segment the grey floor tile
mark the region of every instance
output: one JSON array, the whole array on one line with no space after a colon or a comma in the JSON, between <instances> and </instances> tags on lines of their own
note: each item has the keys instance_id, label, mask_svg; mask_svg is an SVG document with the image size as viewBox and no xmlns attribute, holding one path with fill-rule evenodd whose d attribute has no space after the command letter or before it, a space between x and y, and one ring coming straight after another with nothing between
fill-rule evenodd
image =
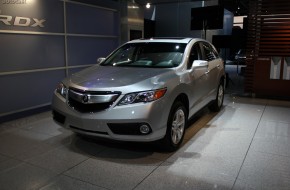
<instances>
[{"instance_id":1,"label":"grey floor tile","mask_svg":"<svg viewBox=\"0 0 290 190\"><path fill-rule=\"evenodd\" d=\"M174 190L176 189L185 190L200 189L198 190L217 189L223 189L221 190L231 189L234 182L234 180L226 177L226 179L222 174L217 178L207 175L206 171L211 168L203 168L203 165L199 165L188 163L181 163L175 164L165 162L159 167L149 176L140 184L136 188L137 190L144 189L149 189Z\"/></svg>"},{"instance_id":2,"label":"grey floor tile","mask_svg":"<svg viewBox=\"0 0 290 190\"><path fill-rule=\"evenodd\" d=\"M49 139L53 136L51 135L38 133L33 131L28 131L20 129L12 133L15 135L28 141L35 143L44 141Z\"/></svg>"},{"instance_id":3,"label":"grey floor tile","mask_svg":"<svg viewBox=\"0 0 290 190\"><path fill-rule=\"evenodd\" d=\"M250 150L286 156L290 156L290 151L289 147L290 141L290 121L289 117L290 113L290 108L283 107L279 107L267 106L260 122L256 133L251 146Z\"/></svg>"},{"instance_id":4,"label":"grey floor tile","mask_svg":"<svg viewBox=\"0 0 290 190\"><path fill-rule=\"evenodd\" d=\"M271 120L263 119L260 123L256 133L256 135L261 137L264 136L264 137L271 136L283 136L290 137L290 121L289 123L281 121L273 120Z\"/></svg>"},{"instance_id":5,"label":"grey floor tile","mask_svg":"<svg viewBox=\"0 0 290 190\"><path fill-rule=\"evenodd\" d=\"M289 189L290 185L290 158L288 157L269 154L258 152L250 151L248 154L239 174L237 183L235 185L235 189Z\"/></svg>"},{"instance_id":6,"label":"grey floor tile","mask_svg":"<svg viewBox=\"0 0 290 190\"><path fill-rule=\"evenodd\" d=\"M240 144L249 144L254 135L263 112L264 106L254 105L249 107L240 105L235 107L231 106L227 106L219 113L206 123L199 124L193 123L194 126L192 130L198 129L195 134L189 139L195 141L200 141L210 143L226 143L231 144L235 143Z\"/></svg>"},{"instance_id":7,"label":"grey floor tile","mask_svg":"<svg viewBox=\"0 0 290 190\"><path fill-rule=\"evenodd\" d=\"M69 169L77 165L87 159L88 159L88 157L84 155L71 151L69 148L65 147L62 147L55 149L36 157L27 161L27 162L32 164L33 165L52 171L59 174L60 173L64 172Z\"/></svg>"},{"instance_id":8,"label":"grey floor tile","mask_svg":"<svg viewBox=\"0 0 290 190\"><path fill-rule=\"evenodd\" d=\"M10 121L4 123L0 125L0 133L1 132L6 131L13 128L20 128L24 126L28 125L43 119L51 117L51 112L49 111L47 112L45 112L41 113L26 117ZM1 130L2 127L3 130Z\"/></svg>"},{"instance_id":9,"label":"grey floor tile","mask_svg":"<svg viewBox=\"0 0 290 190\"><path fill-rule=\"evenodd\" d=\"M242 108L232 108L234 107L227 106L226 108L210 121L207 123L208 127L224 130L242 131L245 132L254 133L261 118L263 112L264 111L259 108L248 108L250 109Z\"/></svg>"},{"instance_id":10,"label":"grey floor tile","mask_svg":"<svg viewBox=\"0 0 290 190\"><path fill-rule=\"evenodd\" d=\"M7 156L15 158L21 160L25 160L44 153L47 151L54 149L55 147L44 142L47 140L51 138L53 136L32 132L33 131L28 131L21 129L19 129L12 132L10 132L0 138L0 153Z\"/></svg>"},{"instance_id":11,"label":"grey floor tile","mask_svg":"<svg viewBox=\"0 0 290 190\"><path fill-rule=\"evenodd\" d=\"M12 124L7 122L8 123L1 123L0 126L0 137L3 136L5 136L5 134L11 132L15 130L18 130L17 126L13 126Z\"/></svg>"},{"instance_id":12,"label":"grey floor tile","mask_svg":"<svg viewBox=\"0 0 290 190\"><path fill-rule=\"evenodd\" d=\"M74 133L63 128L61 128L58 130L62 133L61 134L54 136L53 136L48 139L42 142L44 142L45 143L56 147L60 146L64 146L72 143L75 137L75 133Z\"/></svg>"},{"instance_id":13,"label":"grey floor tile","mask_svg":"<svg viewBox=\"0 0 290 190\"><path fill-rule=\"evenodd\" d=\"M232 97L232 102L240 104L246 106L264 106L268 104L269 100L267 99L253 98L249 97L233 96Z\"/></svg>"},{"instance_id":14,"label":"grey floor tile","mask_svg":"<svg viewBox=\"0 0 290 190\"><path fill-rule=\"evenodd\" d=\"M104 159L112 160L119 159L124 161L126 160L130 160L142 158L154 159L158 162L166 160L173 153L167 152L163 150L161 145L156 142L149 143L141 142L129 142L113 141L105 139L93 138L83 136L79 137L77 134L73 139L69 146L73 151L80 152L89 156Z\"/></svg>"},{"instance_id":15,"label":"grey floor tile","mask_svg":"<svg viewBox=\"0 0 290 190\"><path fill-rule=\"evenodd\" d=\"M26 164L21 164L17 166L5 171L0 173L0 178L1 190L26 190L37 189L41 187L45 184L51 179L57 175L53 173L46 170L42 169Z\"/></svg>"},{"instance_id":16,"label":"grey floor tile","mask_svg":"<svg viewBox=\"0 0 290 190\"><path fill-rule=\"evenodd\" d=\"M290 137L285 136L267 135L256 135L251 145L250 150L273 154L281 155L282 156L286 156L290 157L290 150L289 146L290 142Z\"/></svg>"},{"instance_id":17,"label":"grey floor tile","mask_svg":"<svg viewBox=\"0 0 290 190\"><path fill-rule=\"evenodd\" d=\"M4 155L11 156L19 155L26 152L37 144L40 143L45 140L49 139L51 136L27 131L19 129L12 132L7 133L5 136L1 136L0 141L0 153Z\"/></svg>"},{"instance_id":18,"label":"grey floor tile","mask_svg":"<svg viewBox=\"0 0 290 190\"><path fill-rule=\"evenodd\" d=\"M235 176L237 176L240 168L243 162L243 160L246 154L247 148L241 149L233 146L223 147L217 144L210 144L199 142L189 142L169 158L167 162L171 163L174 165L178 165L178 164L182 165L187 164L194 170L202 168L202 172L204 176L208 176L212 178L218 179L223 175L227 180L229 179L234 180Z\"/></svg>"},{"instance_id":19,"label":"grey floor tile","mask_svg":"<svg viewBox=\"0 0 290 190\"><path fill-rule=\"evenodd\" d=\"M0 173L7 171L5 170L10 170L10 169L19 165L23 163L24 162L14 159L10 158L6 158L5 160L0 161Z\"/></svg>"},{"instance_id":20,"label":"grey floor tile","mask_svg":"<svg viewBox=\"0 0 290 190\"><path fill-rule=\"evenodd\" d=\"M233 101L233 97L231 95L227 94L225 94L224 99L223 105L226 106L227 104L232 102Z\"/></svg>"},{"instance_id":21,"label":"grey floor tile","mask_svg":"<svg viewBox=\"0 0 290 190\"><path fill-rule=\"evenodd\" d=\"M234 185L233 190L258 190L258 188L250 185L251 184L247 184L247 182L242 180L238 180L240 179L236 180L235 184Z\"/></svg>"},{"instance_id":22,"label":"grey floor tile","mask_svg":"<svg viewBox=\"0 0 290 190\"><path fill-rule=\"evenodd\" d=\"M95 185L111 189L132 189L138 184L158 166L154 164L139 163L141 164L136 163L136 162L132 164L128 163L129 162L124 163L119 160L115 162L97 159L90 159L64 173L64 175L70 176Z\"/></svg>"},{"instance_id":23,"label":"grey floor tile","mask_svg":"<svg viewBox=\"0 0 290 190\"><path fill-rule=\"evenodd\" d=\"M225 107L230 108L234 111L239 110L254 110L259 111L264 110L265 106L264 104L257 104L249 102L244 102L234 101L230 103Z\"/></svg>"},{"instance_id":24,"label":"grey floor tile","mask_svg":"<svg viewBox=\"0 0 290 190\"><path fill-rule=\"evenodd\" d=\"M237 180L233 188L233 190L289 190L289 187L288 186L284 187L278 186L280 185L274 186L270 186L266 183L262 184L258 182L255 184L247 183L247 181L241 180Z\"/></svg>"},{"instance_id":25,"label":"grey floor tile","mask_svg":"<svg viewBox=\"0 0 290 190\"><path fill-rule=\"evenodd\" d=\"M286 123L290 123L290 107L283 107L271 106L267 106L264 113L262 118L263 120L274 121L282 122Z\"/></svg>"},{"instance_id":26,"label":"grey floor tile","mask_svg":"<svg viewBox=\"0 0 290 190\"><path fill-rule=\"evenodd\" d=\"M71 138L71 142L65 146L68 147L70 151L84 155L88 157L96 157L106 148L107 148L105 143L101 140L97 138L81 136L77 135L72 135Z\"/></svg>"},{"instance_id":27,"label":"grey floor tile","mask_svg":"<svg viewBox=\"0 0 290 190\"><path fill-rule=\"evenodd\" d=\"M197 141L206 143L219 144L221 145L219 146L227 146L229 145L234 146L238 146L247 147L250 143L254 135L253 133L249 133L244 131L225 129L221 129L212 127L208 126L210 127L200 129L191 139L191 141Z\"/></svg>"},{"instance_id":28,"label":"grey floor tile","mask_svg":"<svg viewBox=\"0 0 290 190\"><path fill-rule=\"evenodd\" d=\"M4 155L10 156L22 160L26 160L42 154L59 146L67 145L70 141L65 138L69 136L73 133L61 128L56 126L51 120L50 115L44 114L39 115L41 116L30 117L34 119L23 119L22 125L18 124L16 130L5 131L5 133L1 133L2 135L0 139L0 152ZM16 123L20 123L17 120ZM41 120L36 120L38 118ZM28 122L31 120L31 123Z\"/></svg>"},{"instance_id":29,"label":"grey floor tile","mask_svg":"<svg viewBox=\"0 0 290 190\"><path fill-rule=\"evenodd\" d=\"M164 150L164 148L161 143L153 142L147 142L149 143L143 142L127 142L111 141L107 140L103 141L95 140L96 143L103 146L104 150L99 153L95 158L99 158L109 160L121 160L125 162L127 160L130 162L134 161L132 160L140 161L143 159L147 159L151 161L155 160L154 162L156 163L162 161L164 161L173 154L172 152L168 152Z\"/></svg>"},{"instance_id":30,"label":"grey floor tile","mask_svg":"<svg viewBox=\"0 0 290 190\"><path fill-rule=\"evenodd\" d=\"M0 125L0 189L67 189L134 189L178 189L218 189L246 189L277 190L290 188L290 151L289 147L290 141L290 116L290 103L263 99L243 98L226 95L223 109L218 113L213 113L205 109L190 121L190 126L187 130L184 144L178 151L171 153L164 152L156 148L154 143L129 143L108 141L95 138L80 137L72 132L58 126L52 121L50 112L48 112L6 123Z\"/></svg>"},{"instance_id":31,"label":"grey floor tile","mask_svg":"<svg viewBox=\"0 0 290 190\"><path fill-rule=\"evenodd\" d=\"M95 185L85 182L79 180L66 176L60 175L62 176L59 176L47 185L39 189L42 190L105 190L105 188L99 187Z\"/></svg>"},{"instance_id":32,"label":"grey floor tile","mask_svg":"<svg viewBox=\"0 0 290 190\"><path fill-rule=\"evenodd\" d=\"M20 127L22 129L29 130L27 131L32 131L37 133L50 135L53 136L61 135L62 133L61 129L63 129L62 127L58 125L53 121L52 117L48 117L40 120L35 121L31 123L29 123Z\"/></svg>"},{"instance_id":33,"label":"grey floor tile","mask_svg":"<svg viewBox=\"0 0 290 190\"><path fill-rule=\"evenodd\" d=\"M124 147L122 148L107 148L100 153L97 158L102 159L107 161L118 162L124 164L134 164L141 165L139 164L154 165L159 165L161 162L166 160L169 156L173 154L174 153L158 152L150 151L147 149L141 147L138 151L137 149L133 150L132 147Z\"/></svg>"},{"instance_id":34,"label":"grey floor tile","mask_svg":"<svg viewBox=\"0 0 290 190\"><path fill-rule=\"evenodd\" d=\"M9 157L5 156L0 154L0 162L2 162L9 159Z\"/></svg>"},{"instance_id":35,"label":"grey floor tile","mask_svg":"<svg viewBox=\"0 0 290 190\"><path fill-rule=\"evenodd\" d=\"M197 132L198 132L203 128L208 128L208 123L214 119L219 113L214 112L210 112L209 109L205 108L206 109L202 109L201 112L198 113L191 118L189 119L188 123L188 127L186 130L185 137L183 138L187 141L189 140L194 136L195 136ZM221 112L223 112L225 108L223 108Z\"/></svg>"},{"instance_id":36,"label":"grey floor tile","mask_svg":"<svg viewBox=\"0 0 290 190\"><path fill-rule=\"evenodd\" d=\"M222 145L222 144L207 143L196 141L191 141L186 144L180 149L176 151L173 155L166 160L168 162L182 162L187 160L189 161L193 161L198 160L203 161L207 159L212 159L213 161L211 162L225 162L232 163L233 165L237 165L240 166L245 156L248 149L248 145L243 147L236 144L226 144Z\"/></svg>"},{"instance_id":37,"label":"grey floor tile","mask_svg":"<svg viewBox=\"0 0 290 190\"><path fill-rule=\"evenodd\" d=\"M40 143L35 143L26 147L23 151L18 153L18 154L13 155L13 158L24 161L28 160L43 154L56 148L55 146L52 146L42 142L38 142Z\"/></svg>"}]
</instances>

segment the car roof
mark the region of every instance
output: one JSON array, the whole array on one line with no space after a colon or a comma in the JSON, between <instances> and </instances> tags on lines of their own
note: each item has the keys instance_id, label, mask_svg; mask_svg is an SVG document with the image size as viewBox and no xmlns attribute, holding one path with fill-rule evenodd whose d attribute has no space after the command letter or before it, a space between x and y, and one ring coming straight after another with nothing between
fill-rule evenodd
<instances>
[{"instance_id":1,"label":"car roof","mask_svg":"<svg viewBox=\"0 0 290 190\"><path fill-rule=\"evenodd\" d=\"M186 44L193 40L198 41L205 41L205 40L198 38L183 38L179 37L169 38L162 38L158 37L158 38L140 39L138 39L127 42L130 43L143 43L150 42L148 43L153 42L159 42L176 43L186 43Z\"/></svg>"}]
</instances>

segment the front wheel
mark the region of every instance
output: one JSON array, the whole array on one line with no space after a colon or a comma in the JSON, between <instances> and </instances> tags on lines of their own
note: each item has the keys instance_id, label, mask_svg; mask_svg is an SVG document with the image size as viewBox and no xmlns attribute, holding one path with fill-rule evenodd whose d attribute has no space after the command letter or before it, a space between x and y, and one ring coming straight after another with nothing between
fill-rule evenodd
<instances>
[{"instance_id":1,"label":"front wheel","mask_svg":"<svg viewBox=\"0 0 290 190\"><path fill-rule=\"evenodd\" d=\"M221 109L223 105L224 95L224 86L222 80L219 84L217 92L216 98L213 103L214 104L212 104L209 106L210 110L216 112L220 111L220 109Z\"/></svg>"},{"instance_id":2,"label":"front wheel","mask_svg":"<svg viewBox=\"0 0 290 190\"><path fill-rule=\"evenodd\" d=\"M173 151L177 149L178 149L182 142L184 137L185 131L187 124L187 119L188 115L187 110L184 105L180 102L179 101L174 103L172 107L168 118L167 125L167 129L166 134L163 140L165 147L166 150Z\"/></svg>"}]
</instances>

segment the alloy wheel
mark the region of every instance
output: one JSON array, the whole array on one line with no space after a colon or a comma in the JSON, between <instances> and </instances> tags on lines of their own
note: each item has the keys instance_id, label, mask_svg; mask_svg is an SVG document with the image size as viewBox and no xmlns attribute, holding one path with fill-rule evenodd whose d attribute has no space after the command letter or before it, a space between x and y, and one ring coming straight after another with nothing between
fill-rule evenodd
<instances>
[{"instance_id":1,"label":"alloy wheel","mask_svg":"<svg viewBox=\"0 0 290 190\"><path fill-rule=\"evenodd\" d=\"M221 107L223 102L224 90L222 84L220 84L218 91L218 98L217 96L218 102L218 107Z\"/></svg>"},{"instance_id":2,"label":"alloy wheel","mask_svg":"<svg viewBox=\"0 0 290 190\"><path fill-rule=\"evenodd\" d=\"M174 144L178 144L182 138L183 136L185 125L185 115L184 111L180 108L175 112L174 117L172 122L171 135L172 141Z\"/></svg>"}]
</instances>

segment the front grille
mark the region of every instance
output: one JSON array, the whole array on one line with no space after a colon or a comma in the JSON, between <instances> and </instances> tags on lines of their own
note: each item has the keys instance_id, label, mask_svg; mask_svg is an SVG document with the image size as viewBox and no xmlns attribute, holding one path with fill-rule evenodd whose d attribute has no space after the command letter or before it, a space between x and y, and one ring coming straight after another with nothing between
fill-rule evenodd
<instances>
[{"instance_id":1,"label":"front grille","mask_svg":"<svg viewBox=\"0 0 290 190\"><path fill-rule=\"evenodd\" d=\"M75 110L76 110L83 113L90 113L99 112L107 109L111 107L114 102L119 96L122 93L118 92L110 92L104 91L106 92L87 91L83 91L76 89L69 89L68 96L68 105Z\"/></svg>"},{"instance_id":2,"label":"front grille","mask_svg":"<svg viewBox=\"0 0 290 190\"><path fill-rule=\"evenodd\" d=\"M88 104L84 104L75 100L74 100L71 98L69 98L69 103L68 101L69 106L78 111L84 113L97 112L102 111L109 108L113 103L114 102L104 103Z\"/></svg>"}]
</instances>

